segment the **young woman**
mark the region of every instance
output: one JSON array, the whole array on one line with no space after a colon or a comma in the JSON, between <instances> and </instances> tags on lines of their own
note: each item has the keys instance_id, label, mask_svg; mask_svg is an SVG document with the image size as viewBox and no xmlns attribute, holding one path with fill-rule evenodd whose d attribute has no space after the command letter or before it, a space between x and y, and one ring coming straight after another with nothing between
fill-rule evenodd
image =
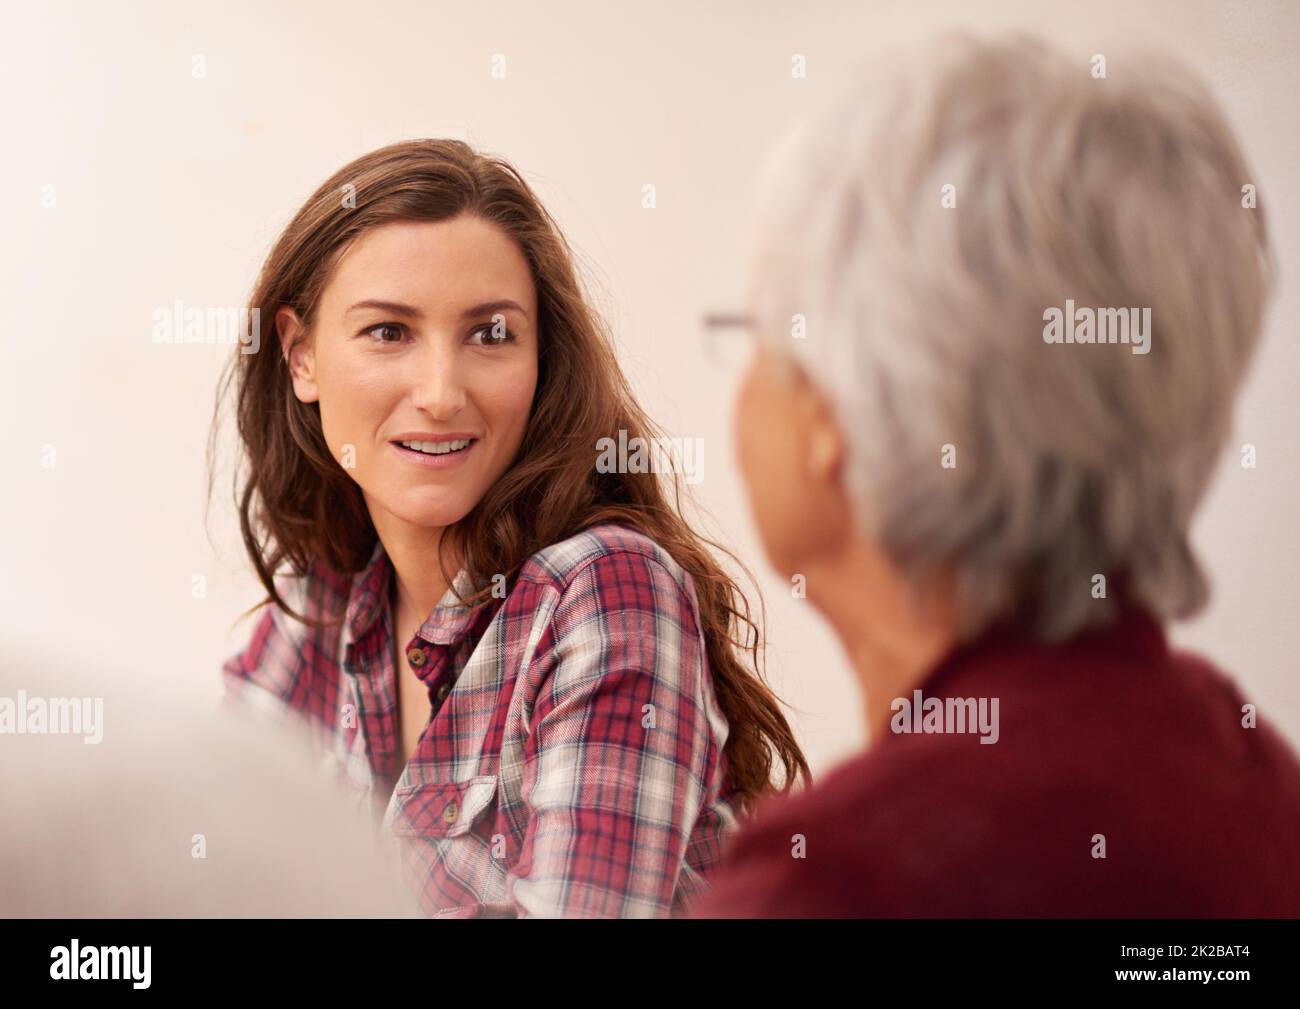
<instances>
[{"instance_id":1,"label":"young woman","mask_svg":"<svg viewBox=\"0 0 1300 1009\"><path fill-rule=\"evenodd\" d=\"M654 437L658 432L637 405L597 318L583 299L566 240L514 168L455 141L422 140L389 145L345 166L317 190L279 238L264 267L250 306L275 325L257 353L237 353L221 389L235 388L237 426L247 463L236 488L244 543L269 599L247 647L223 666L231 696L265 700L305 717L348 781L384 810L384 826L398 837L419 908L429 915L661 916L673 912L700 889L738 815L771 791L775 760L783 764L783 790L810 773L776 699L758 674L759 634L744 597L684 520L655 474L599 472L598 443L605 437ZM747 647L754 669L741 665L736 646Z\"/></svg>"}]
</instances>

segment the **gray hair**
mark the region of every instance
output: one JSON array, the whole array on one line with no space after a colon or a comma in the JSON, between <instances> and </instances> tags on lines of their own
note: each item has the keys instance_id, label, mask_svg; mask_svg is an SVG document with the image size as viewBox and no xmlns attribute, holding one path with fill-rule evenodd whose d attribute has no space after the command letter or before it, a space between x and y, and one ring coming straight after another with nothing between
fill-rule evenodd
<instances>
[{"instance_id":1,"label":"gray hair","mask_svg":"<svg viewBox=\"0 0 1300 1009\"><path fill-rule=\"evenodd\" d=\"M1243 186L1256 183L1212 97L1187 69L1151 54L1111 64L1114 76L1095 78L1085 57L1069 57L1030 37L991 42L950 35L917 54L873 65L820 114L802 122L768 161L749 300L767 342L784 350L827 395L849 442L845 478L862 526L916 587L935 574L951 576L964 639L1001 619L1027 613L1040 637L1060 640L1111 617L1114 599L1094 598L1094 575L1118 576L1134 598L1162 619L1190 616L1205 604L1209 587L1188 543L1189 524L1231 428L1232 403L1254 352L1274 274L1263 210L1245 204ZM1077 306L1150 308L1147 353L1125 345L1048 344L1043 319L1070 298ZM796 315L807 328L790 339Z\"/></svg>"}]
</instances>

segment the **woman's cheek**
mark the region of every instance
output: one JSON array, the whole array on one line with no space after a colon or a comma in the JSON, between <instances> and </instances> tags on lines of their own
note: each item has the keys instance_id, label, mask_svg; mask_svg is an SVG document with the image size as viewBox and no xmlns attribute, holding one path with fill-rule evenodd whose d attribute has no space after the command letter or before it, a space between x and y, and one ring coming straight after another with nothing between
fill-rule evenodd
<instances>
[{"instance_id":1,"label":"woman's cheek","mask_svg":"<svg viewBox=\"0 0 1300 1009\"><path fill-rule=\"evenodd\" d=\"M385 370L362 358L351 362L334 360L321 370L320 387L320 408L323 434L332 456L356 479L358 469L365 472L371 454L382 452L384 445L379 436L385 421L384 402L392 397L391 381Z\"/></svg>"},{"instance_id":2,"label":"woman's cheek","mask_svg":"<svg viewBox=\"0 0 1300 1009\"><path fill-rule=\"evenodd\" d=\"M490 429L498 433L501 443L501 453L505 458L502 468L509 464L523 438L529 419L536 388L537 376L536 360L522 364L505 376L499 376L485 396L478 401L484 404L485 419Z\"/></svg>"},{"instance_id":3,"label":"woman's cheek","mask_svg":"<svg viewBox=\"0 0 1300 1009\"><path fill-rule=\"evenodd\" d=\"M734 421L737 455L742 477L752 496L762 483L762 476L757 470L761 455L756 444L759 434L760 417L756 409L758 377L755 369L751 369L744 378L738 391Z\"/></svg>"}]
</instances>

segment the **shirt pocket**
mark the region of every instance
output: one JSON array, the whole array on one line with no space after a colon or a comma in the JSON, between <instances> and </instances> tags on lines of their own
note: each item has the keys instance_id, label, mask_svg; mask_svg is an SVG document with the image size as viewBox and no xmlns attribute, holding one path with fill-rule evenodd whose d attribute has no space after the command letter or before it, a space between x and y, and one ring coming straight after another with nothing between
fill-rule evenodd
<instances>
[{"instance_id":1,"label":"shirt pocket","mask_svg":"<svg viewBox=\"0 0 1300 1009\"><path fill-rule=\"evenodd\" d=\"M393 835L432 838L455 838L467 834L494 807L497 791L498 775L480 775L460 782L411 784L395 790L388 819L388 829Z\"/></svg>"}]
</instances>

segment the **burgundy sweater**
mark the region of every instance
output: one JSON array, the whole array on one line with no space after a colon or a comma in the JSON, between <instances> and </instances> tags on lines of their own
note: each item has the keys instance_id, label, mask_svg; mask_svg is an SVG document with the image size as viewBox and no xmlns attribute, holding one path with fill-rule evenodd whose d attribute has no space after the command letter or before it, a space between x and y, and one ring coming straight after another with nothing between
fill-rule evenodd
<instances>
[{"instance_id":1,"label":"burgundy sweater","mask_svg":"<svg viewBox=\"0 0 1300 1009\"><path fill-rule=\"evenodd\" d=\"M1300 762L1270 726L1244 727L1246 697L1207 661L1169 649L1162 628L1142 610L1128 608L1112 627L1051 647L1005 628L955 651L919 685L924 698L998 698L998 742L981 744L979 733L884 733L865 752L836 768L809 790L762 804L751 822L732 838L712 885L691 908L694 917L1300 916Z\"/></svg>"}]
</instances>

